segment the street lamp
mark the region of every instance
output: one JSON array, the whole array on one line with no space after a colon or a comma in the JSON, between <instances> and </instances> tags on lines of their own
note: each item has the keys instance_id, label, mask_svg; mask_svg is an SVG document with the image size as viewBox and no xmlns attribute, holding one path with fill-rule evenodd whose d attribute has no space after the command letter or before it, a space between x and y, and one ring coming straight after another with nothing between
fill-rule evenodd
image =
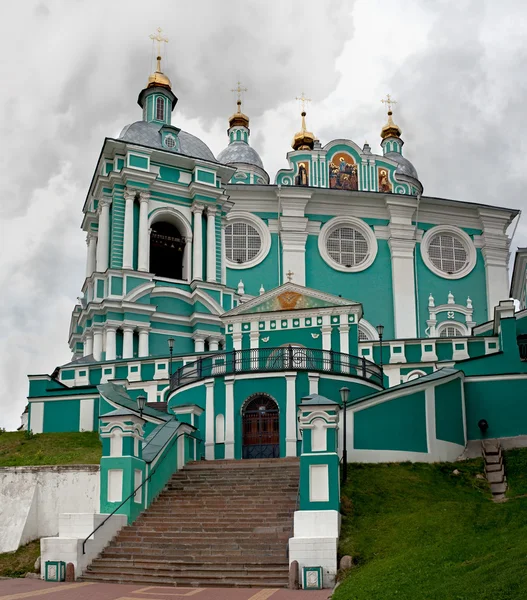
<instances>
[{"instance_id":1,"label":"street lamp","mask_svg":"<svg viewBox=\"0 0 527 600\"><path fill-rule=\"evenodd\" d=\"M340 394L343 407L343 472L343 481L346 482L347 478L347 404L349 396L350 390L343 386L340 390Z\"/></svg>"},{"instance_id":2,"label":"street lamp","mask_svg":"<svg viewBox=\"0 0 527 600\"><path fill-rule=\"evenodd\" d=\"M383 349L382 344L384 327L385 326L380 324L376 327L378 334L379 338L380 354L380 360L381 380L381 384L384 389L384 380L383 359Z\"/></svg>"},{"instance_id":3,"label":"street lamp","mask_svg":"<svg viewBox=\"0 0 527 600\"><path fill-rule=\"evenodd\" d=\"M147 397L143 395L138 395L136 401L137 401L138 409L140 413L140 417L142 418L143 411L146 403Z\"/></svg>"},{"instance_id":4,"label":"street lamp","mask_svg":"<svg viewBox=\"0 0 527 600\"><path fill-rule=\"evenodd\" d=\"M170 360L169 379L169 383L171 383L172 373L173 358L174 338L169 338L168 340L168 344L170 355Z\"/></svg>"}]
</instances>

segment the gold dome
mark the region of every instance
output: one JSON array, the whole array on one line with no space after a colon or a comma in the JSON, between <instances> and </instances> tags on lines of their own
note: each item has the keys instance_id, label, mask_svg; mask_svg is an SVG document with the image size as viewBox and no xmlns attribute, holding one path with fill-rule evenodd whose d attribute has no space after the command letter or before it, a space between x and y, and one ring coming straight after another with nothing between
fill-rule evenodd
<instances>
[{"instance_id":1,"label":"gold dome","mask_svg":"<svg viewBox=\"0 0 527 600\"><path fill-rule=\"evenodd\" d=\"M237 112L229 117L229 128L236 126L240 126L244 127L249 128L249 117L241 112L241 101L242 100L238 99L237 104Z\"/></svg>"},{"instance_id":2,"label":"gold dome","mask_svg":"<svg viewBox=\"0 0 527 600\"><path fill-rule=\"evenodd\" d=\"M400 137L402 132L398 125L393 122L392 115L393 114L390 109L388 112L388 120L386 124L382 129L380 134L382 139L385 139L389 137Z\"/></svg>"},{"instance_id":3,"label":"gold dome","mask_svg":"<svg viewBox=\"0 0 527 600\"><path fill-rule=\"evenodd\" d=\"M146 88L150 88L156 86L167 87L165 88L171 89L171 82L169 78L161 71L161 56L157 56L157 68L155 72L149 76Z\"/></svg>"},{"instance_id":4,"label":"gold dome","mask_svg":"<svg viewBox=\"0 0 527 600\"><path fill-rule=\"evenodd\" d=\"M294 150L312 150L314 145L315 135L311 132L307 131L305 121L306 112L302 111L301 115L302 119L302 124L301 131L296 133L293 138L292 142L292 146Z\"/></svg>"}]
</instances>

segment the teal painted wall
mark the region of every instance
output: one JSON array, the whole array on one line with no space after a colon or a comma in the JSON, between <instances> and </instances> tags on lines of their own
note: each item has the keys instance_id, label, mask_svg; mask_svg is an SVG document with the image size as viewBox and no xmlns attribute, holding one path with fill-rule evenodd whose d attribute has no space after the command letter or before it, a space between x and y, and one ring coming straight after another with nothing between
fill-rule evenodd
<instances>
[{"instance_id":1,"label":"teal painted wall","mask_svg":"<svg viewBox=\"0 0 527 600\"><path fill-rule=\"evenodd\" d=\"M460 377L454 380L443 384L435 386L435 402L436 436L437 439L465 446L463 422L462 395L462 389L463 383Z\"/></svg>"},{"instance_id":2,"label":"teal painted wall","mask_svg":"<svg viewBox=\"0 0 527 600\"><path fill-rule=\"evenodd\" d=\"M380 403L371 407L355 412L354 419L354 449L382 450L395 450L413 452L427 452L425 397L424 391Z\"/></svg>"},{"instance_id":3,"label":"teal painted wall","mask_svg":"<svg viewBox=\"0 0 527 600\"><path fill-rule=\"evenodd\" d=\"M80 413L80 400L64 400L62 401L49 401L44 403L43 431L47 433L58 432L79 431Z\"/></svg>"}]
</instances>

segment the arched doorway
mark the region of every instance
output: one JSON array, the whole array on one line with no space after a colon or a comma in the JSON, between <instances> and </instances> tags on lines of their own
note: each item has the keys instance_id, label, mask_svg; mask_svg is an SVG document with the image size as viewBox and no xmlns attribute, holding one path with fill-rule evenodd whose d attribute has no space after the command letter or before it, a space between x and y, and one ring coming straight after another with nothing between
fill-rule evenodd
<instances>
[{"instance_id":1,"label":"arched doorway","mask_svg":"<svg viewBox=\"0 0 527 600\"><path fill-rule=\"evenodd\" d=\"M247 404L243 412L242 419L243 439L242 454L242 458L247 459L277 458L280 456L279 437L279 412L277 404L269 395L261 393L254 396Z\"/></svg>"},{"instance_id":2,"label":"arched doorway","mask_svg":"<svg viewBox=\"0 0 527 600\"><path fill-rule=\"evenodd\" d=\"M150 272L161 277L165 277L175 279L183 279L183 259L185 242L178 229L175 225L162 221L152 224L150 239Z\"/></svg>"}]
</instances>

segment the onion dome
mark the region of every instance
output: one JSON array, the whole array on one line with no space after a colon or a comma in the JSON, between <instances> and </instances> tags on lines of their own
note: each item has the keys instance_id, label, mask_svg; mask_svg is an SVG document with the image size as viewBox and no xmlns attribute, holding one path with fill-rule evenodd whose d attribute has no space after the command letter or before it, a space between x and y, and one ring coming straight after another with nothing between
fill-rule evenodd
<instances>
[{"instance_id":1,"label":"onion dome","mask_svg":"<svg viewBox=\"0 0 527 600\"><path fill-rule=\"evenodd\" d=\"M241 103L242 105L241 99L237 99L237 112L229 117L229 129L237 126L242 127L249 128L249 117L241 112Z\"/></svg>"},{"instance_id":2,"label":"onion dome","mask_svg":"<svg viewBox=\"0 0 527 600\"><path fill-rule=\"evenodd\" d=\"M147 89L155 86L159 86L164 87L171 90L171 82L169 78L161 71L161 56L157 56L157 66L156 71L149 76L148 81L146 87Z\"/></svg>"},{"instance_id":3,"label":"onion dome","mask_svg":"<svg viewBox=\"0 0 527 600\"><path fill-rule=\"evenodd\" d=\"M382 129L380 135L383 140L390 137L400 138L402 132L398 125L393 122L391 108L388 112L388 121Z\"/></svg>"},{"instance_id":4,"label":"onion dome","mask_svg":"<svg viewBox=\"0 0 527 600\"><path fill-rule=\"evenodd\" d=\"M315 139L315 135L311 132L307 131L305 120L306 115L306 111L302 109L301 116L302 119L301 124L301 131L297 132L294 136L292 142L292 146L294 150L312 150L314 145Z\"/></svg>"}]
</instances>

